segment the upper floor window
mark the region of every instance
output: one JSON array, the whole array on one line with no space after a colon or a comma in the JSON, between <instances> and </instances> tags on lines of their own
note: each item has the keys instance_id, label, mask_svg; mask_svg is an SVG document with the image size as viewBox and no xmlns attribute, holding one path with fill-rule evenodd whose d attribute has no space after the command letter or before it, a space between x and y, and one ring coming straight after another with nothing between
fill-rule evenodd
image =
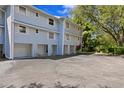
<instances>
[{"instance_id":1,"label":"upper floor window","mask_svg":"<svg viewBox=\"0 0 124 93\"><path fill-rule=\"evenodd\" d=\"M54 33L53 32L49 32L49 39L54 39Z\"/></svg>"},{"instance_id":2,"label":"upper floor window","mask_svg":"<svg viewBox=\"0 0 124 93\"><path fill-rule=\"evenodd\" d=\"M54 25L54 20L53 19L49 19L49 23L50 25Z\"/></svg>"},{"instance_id":3,"label":"upper floor window","mask_svg":"<svg viewBox=\"0 0 124 93\"><path fill-rule=\"evenodd\" d=\"M39 32L37 28L36 31L37 34Z\"/></svg>"},{"instance_id":4,"label":"upper floor window","mask_svg":"<svg viewBox=\"0 0 124 93\"><path fill-rule=\"evenodd\" d=\"M26 15L26 8L25 8L21 6L19 6L19 11L22 15Z\"/></svg>"},{"instance_id":5,"label":"upper floor window","mask_svg":"<svg viewBox=\"0 0 124 93\"><path fill-rule=\"evenodd\" d=\"M22 26L19 26L19 31L22 33L26 33L26 27Z\"/></svg>"},{"instance_id":6,"label":"upper floor window","mask_svg":"<svg viewBox=\"0 0 124 93\"><path fill-rule=\"evenodd\" d=\"M70 38L69 39L69 34L66 34L66 39L69 40Z\"/></svg>"},{"instance_id":7,"label":"upper floor window","mask_svg":"<svg viewBox=\"0 0 124 93\"><path fill-rule=\"evenodd\" d=\"M69 24L70 23L66 22L66 28L69 28Z\"/></svg>"},{"instance_id":8,"label":"upper floor window","mask_svg":"<svg viewBox=\"0 0 124 93\"><path fill-rule=\"evenodd\" d=\"M36 13L36 17L39 17L39 15L40 14Z\"/></svg>"}]
</instances>

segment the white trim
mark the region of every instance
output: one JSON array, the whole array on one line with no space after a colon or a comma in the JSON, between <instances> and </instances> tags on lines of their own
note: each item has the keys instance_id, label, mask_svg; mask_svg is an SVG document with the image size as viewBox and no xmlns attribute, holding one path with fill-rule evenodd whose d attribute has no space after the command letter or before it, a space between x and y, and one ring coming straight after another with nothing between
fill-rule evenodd
<instances>
[{"instance_id":1,"label":"white trim","mask_svg":"<svg viewBox=\"0 0 124 93\"><path fill-rule=\"evenodd\" d=\"M47 28L43 27L41 27L33 25L26 23L21 22L16 20L14 20L14 23L25 25L31 27L42 30L44 30L48 32L61 33L57 31L55 31L52 29Z\"/></svg>"}]
</instances>

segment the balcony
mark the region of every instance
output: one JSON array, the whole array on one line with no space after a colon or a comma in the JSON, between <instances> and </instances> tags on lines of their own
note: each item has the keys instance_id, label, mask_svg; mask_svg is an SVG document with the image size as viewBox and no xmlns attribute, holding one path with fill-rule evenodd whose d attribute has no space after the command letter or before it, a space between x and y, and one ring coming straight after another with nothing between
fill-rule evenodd
<instances>
[{"instance_id":1,"label":"balcony","mask_svg":"<svg viewBox=\"0 0 124 93\"><path fill-rule=\"evenodd\" d=\"M79 36L81 36L81 31L72 30L68 29L65 29L65 32L72 34Z\"/></svg>"},{"instance_id":2,"label":"balcony","mask_svg":"<svg viewBox=\"0 0 124 93\"><path fill-rule=\"evenodd\" d=\"M42 28L47 28L51 30L58 31L58 26L57 25L53 26L48 25L47 23L47 19L43 18L45 19L39 18L33 17L35 18L31 17L22 15L18 13L15 13L14 19L21 22L35 26L42 27L40 28L44 27Z\"/></svg>"}]
</instances>

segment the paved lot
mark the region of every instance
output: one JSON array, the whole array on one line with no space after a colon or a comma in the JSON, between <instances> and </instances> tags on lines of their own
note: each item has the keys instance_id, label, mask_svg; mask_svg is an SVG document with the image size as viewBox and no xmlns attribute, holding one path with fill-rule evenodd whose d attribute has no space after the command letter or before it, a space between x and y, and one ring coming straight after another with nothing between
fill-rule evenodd
<instances>
[{"instance_id":1,"label":"paved lot","mask_svg":"<svg viewBox=\"0 0 124 93\"><path fill-rule=\"evenodd\" d=\"M80 56L75 56L67 58L59 59L30 59L20 60L10 61L0 62L0 87L6 87L12 85L18 87L22 87L20 86L36 82L37 83L41 82L44 86L42 87L55 87L55 83L60 82L63 86L65 85L69 85L81 87L124 87L124 58L120 57L111 57L105 56L85 55L78 55Z\"/></svg>"}]
</instances>

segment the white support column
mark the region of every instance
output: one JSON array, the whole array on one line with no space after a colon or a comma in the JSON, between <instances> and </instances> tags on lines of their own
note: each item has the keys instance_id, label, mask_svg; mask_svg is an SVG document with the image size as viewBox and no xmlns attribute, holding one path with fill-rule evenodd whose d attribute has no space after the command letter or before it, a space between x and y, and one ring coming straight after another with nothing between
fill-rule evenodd
<instances>
[{"instance_id":1,"label":"white support column","mask_svg":"<svg viewBox=\"0 0 124 93\"><path fill-rule=\"evenodd\" d=\"M10 51L11 49L10 56L11 54L10 58L13 59L14 59L14 5L12 5L11 8L11 15L10 13L11 19L11 37L10 35L11 39L11 46Z\"/></svg>"},{"instance_id":2,"label":"white support column","mask_svg":"<svg viewBox=\"0 0 124 93\"><path fill-rule=\"evenodd\" d=\"M32 44L32 57L37 57L37 53L38 49L37 44L33 43L35 44Z\"/></svg>"},{"instance_id":3,"label":"white support column","mask_svg":"<svg viewBox=\"0 0 124 93\"><path fill-rule=\"evenodd\" d=\"M51 56L52 54L52 45L50 44L48 44L48 56Z\"/></svg>"},{"instance_id":4,"label":"white support column","mask_svg":"<svg viewBox=\"0 0 124 93\"><path fill-rule=\"evenodd\" d=\"M60 26L59 24L60 35L59 33L58 46L58 53L57 51L58 54L56 55L64 55L64 38L65 26L65 22L64 18L61 18L59 22Z\"/></svg>"},{"instance_id":5,"label":"white support column","mask_svg":"<svg viewBox=\"0 0 124 93\"><path fill-rule=\"evenodd\" d=\"M14 59L14 22L13 24L14 16L14 6L12 5L10 6L8 6L6 12L6 18L5 29L6 27L5 32L5 39L6 37L5 42L5 56L9 59Z\"/></svg>"}]
</instances>

